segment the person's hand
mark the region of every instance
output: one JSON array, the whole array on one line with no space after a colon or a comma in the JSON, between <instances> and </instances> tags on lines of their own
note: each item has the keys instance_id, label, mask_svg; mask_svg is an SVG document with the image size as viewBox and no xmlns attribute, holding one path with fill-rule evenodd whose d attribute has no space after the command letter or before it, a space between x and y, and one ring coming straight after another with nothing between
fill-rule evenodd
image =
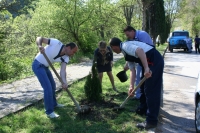
<instances>
[{"instance_id":1,"label":"person's hand","mask_svg":"<svg viewBox=\"0 0 200 133\"><path fill-rule=\"evenodd\" d=\"M39 50L42 54L43 52L44 54L45 50L43 46L39 46Z\"/></svg>"},{"instance_id":2,"label":"person's hand","mask_svg":"<svg viewBox=\"0 0 200 133\"><path fill-rule=\"evenodd\" d=\"M124 67L124 71L127 71L129 69L128 65L125 65Z\"/></svg>"},{"instance_id":3,"label":"person's hand","mask_svg":"<svg viewBox=\"0 0 200 133\"><path fill-rule=\"evenodd\" d=\"M152 73L150 69L149 68L149 67L145 69L144 75L146 78L150 78L152 75Z\"/></svg>"},{"instance_id":4,"label":"person's hand","mask_svg":"<svg viewBox=\"0 0 200 133\"><path fill-rule=\"evenodd\" d=\"M113 61L111 61L111 67L113 67Z\"/></svg>"},{"instance_id":5,"label":"person's hand","mask_svg":"<svg viewBox=\"0 0 200 133\"><path fill-rule=\"evenodd\" d=\"M134 89L135 88L130 87L128 92L128 96L132 96L133 97L135 95L130 93L134 90Z\"/></svg>"},{"instance_id":6,"label":"person's hand","mask_svg":"<svg viewBox=\"0 0 200 133\"><path fill-rule=\"evenodd\" d=\"M63 91L64 90L68 89L68 84L64 83L65 84L62 84Z\"/></svg>"}]
</instances>

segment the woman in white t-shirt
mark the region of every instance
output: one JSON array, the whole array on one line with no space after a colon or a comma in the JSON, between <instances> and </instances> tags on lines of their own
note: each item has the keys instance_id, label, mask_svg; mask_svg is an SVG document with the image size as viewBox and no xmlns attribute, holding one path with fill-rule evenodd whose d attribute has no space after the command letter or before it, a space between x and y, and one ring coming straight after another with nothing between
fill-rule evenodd
<instances>
[{"instance_id":1,"label":"woman in white t-shirt","mask_svg":"<svg viewBox=\"0 0 200 133\"><path fill-rule=\"evenodd\" d=\"M56 84L50 70L49 69L49 65L44 56L43 57L43 53L45 53L49 59L51 63L57 62L61 62L60 75L64 83L62 86L63 90L68 88L68 86L66 78L66 65L69 61L69 57L74 55L77 52L78 48L76 44L72 42L65 45L63 45L63 43L58 40L53 38L49 38L37 37L36 42L38 46L40 52L37 54L32 64L32 69L35 74L37 77L44 91L44 99L45 111L48 117L53 118L59 117L59 115L55 113L54 112L54 108L57 107L61 107L65 106L57 103L55 95ZM47 44L44 48L42 45L42 43Z\"/></svg>"}]
</instances>

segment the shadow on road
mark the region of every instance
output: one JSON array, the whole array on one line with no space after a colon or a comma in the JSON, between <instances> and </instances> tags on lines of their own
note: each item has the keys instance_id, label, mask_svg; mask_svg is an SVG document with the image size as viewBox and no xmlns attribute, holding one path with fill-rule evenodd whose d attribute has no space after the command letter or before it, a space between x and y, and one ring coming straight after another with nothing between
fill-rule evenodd
<instances>
[{"instance_id":1,"label":"shadow on road","mask_svg":"<svg viewBox=\"0 0 200 133\"><path fill-rule=\"evenodd\" d=\"M161 129L163 133L171 133L180 132L184 133L185 132L193 133L197 132L195 130L195 123L194 119L189 118L185 117L180 117L170 114L164 110L162 108L160 111L160 117L161 115L160 122L163 126L162 125L163 129Z\"/></svg>"}]
</instances>

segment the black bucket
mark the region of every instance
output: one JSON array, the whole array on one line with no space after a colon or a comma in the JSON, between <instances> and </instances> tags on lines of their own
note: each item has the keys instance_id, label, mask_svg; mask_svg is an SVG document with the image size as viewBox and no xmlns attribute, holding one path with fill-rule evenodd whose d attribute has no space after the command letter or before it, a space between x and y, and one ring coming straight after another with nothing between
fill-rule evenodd
<instances>
[{"instance_id":1,"label":"black bucket","mask_svg":"<svg viewBox=\"0 0 200 133\"><path fill-rule=\"evenodd\" d=\"M122 83L123 82L124 82L128 80L128 75L127 77L126 71L121 71L116 75Z\"/></svg>"}]
</instances>

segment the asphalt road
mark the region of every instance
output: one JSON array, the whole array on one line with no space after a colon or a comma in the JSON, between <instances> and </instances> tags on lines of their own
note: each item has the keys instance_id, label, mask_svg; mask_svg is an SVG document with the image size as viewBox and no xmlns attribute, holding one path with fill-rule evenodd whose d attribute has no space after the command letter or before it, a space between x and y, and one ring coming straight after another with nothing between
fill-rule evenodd
<instances>
[{"instance_id":1,"label":"asphalt road","mask_svg":"<svg viewBox=\"0 0 200 133\"><path fill-rule=\"evenodd\" d=\"M194 133L195 131L194 118L195 111L194 100L194 94L197 82L197 77L200 70L200 54L196 54L193 49L192 53L188 53L183 51L184 50L176 50L172 53L171 54L168 50L165 54L164 61L165 59L165 65L163 79L163 92L164 90L163 97L163 106L161 109L161 113L160 122L158 128L156 128L155 132L170 133Z\"/></svg>"}]
</instances>

